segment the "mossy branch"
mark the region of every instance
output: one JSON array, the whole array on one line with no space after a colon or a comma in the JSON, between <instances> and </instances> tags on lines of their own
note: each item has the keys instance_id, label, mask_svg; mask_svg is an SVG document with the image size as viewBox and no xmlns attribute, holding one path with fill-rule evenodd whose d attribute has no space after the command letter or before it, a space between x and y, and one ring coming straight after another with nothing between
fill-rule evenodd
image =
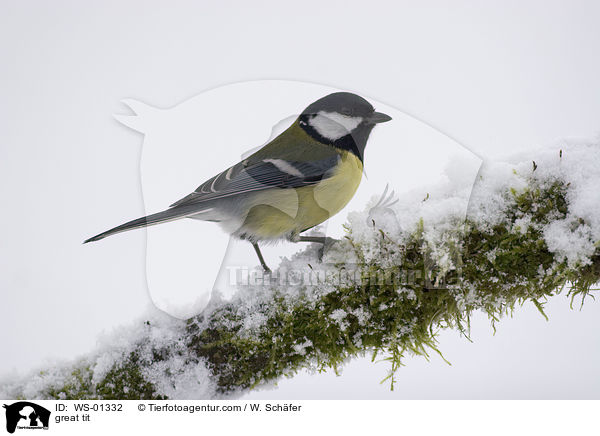
<instances>
[{"instance_id":1,"label":"mossy branch","mask_svg":"<svg viewBox=\"0 0 600 436\"><path fill-rule=\"evenodd\" d=\"M148 320L131 347L112 353L117 356L102 370L96 355L58 371L37 374L5 390L16 397L134 399L178 397L192 384L211 386L206 395L217 397L235 394L295 373L304 368L323 370L340 368L348 359L370 353L374 359L382 355L391 365L387 381L393 389L395 374L407 354L428 356L431 351L439 352L436 336L440 329L455 328L468 338L470 316L475 310L486 311L493 323L520 305L530 301L543 313L544 301L567 288L568 295L583 299L600 279L600 250L595 240L596 252L586 261L572 263L548 250L542 228L551 221L568 217L567 183L560 180L541 180L528 176L526 188L505 190L501 219L491 223L479 220L450 217L434 239L428 236L426 224L421 220L408 234L391 235L373 219L370 233L376 245L364 246L364 235L358 236L350 223L346 238L332 249L353 261L318 265L310 249L289 262L287 272L300 263L311 264L307 271L324 272L325 280L318 285L299 284L292 293L288 287L275 284L244 290L230 302L217 303L204 313L187 321L170 321L168 342L152 339L163 334L164 326ZM585 220L573 219L572 228L585 225ZM204 376L190 376L198 368L206 369Z\"/></svg>"}]
</instances>

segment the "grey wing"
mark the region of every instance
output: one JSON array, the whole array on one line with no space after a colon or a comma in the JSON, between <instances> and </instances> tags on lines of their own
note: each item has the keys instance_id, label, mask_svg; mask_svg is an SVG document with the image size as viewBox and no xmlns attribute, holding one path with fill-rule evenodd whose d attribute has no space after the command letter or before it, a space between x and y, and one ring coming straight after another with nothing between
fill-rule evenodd
<instances>
[{"instance_id":1,"label":"grey wing","mask_svg":"<svg viewBox=\"0 0 600 436\"><path fill-rule=\"evenodd\" d=\"M252 164L243 161L233 166L203 183L195 191L171 205L173 207L200 203L221 198L230 197L241 194L275 188L286 189L312 185L331 176L332 170L338 164L340 157L336 154L325 159L309 162L300 162L281 159L265 159Z\"/></svg>"}]
</instances>

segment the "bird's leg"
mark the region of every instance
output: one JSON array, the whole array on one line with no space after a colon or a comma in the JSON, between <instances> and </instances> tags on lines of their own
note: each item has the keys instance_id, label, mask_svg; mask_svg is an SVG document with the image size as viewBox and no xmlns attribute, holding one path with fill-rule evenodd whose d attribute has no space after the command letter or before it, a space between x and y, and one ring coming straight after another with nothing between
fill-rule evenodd
<instances>
[{"instance_id":1,"label":"bird's leg","mask_svg":"<svg viewBox=\"0 0 600 436\"><path fill-rule=\"evenodd\" d=\"M253 242L252 244L254 248L259 259L260 263L263 268L265 272L270 273L271 271L269 267L267 266L259 247L258 244Z\"/></svg>"},{"instance_id":2,"label":"bird's leg","mask_svg":"<svg viewBox=\"0 0 600 436\"><path fill-rule=\"evenodd\" d=\"M321 236L299 236L296 238L296 242L314 242L323 244L323 247L319 251L318 258L320 262L322 259L324 254L325 248L330 246L334 244L337 240L333 238Z\"/></svg>"}]
</instances>

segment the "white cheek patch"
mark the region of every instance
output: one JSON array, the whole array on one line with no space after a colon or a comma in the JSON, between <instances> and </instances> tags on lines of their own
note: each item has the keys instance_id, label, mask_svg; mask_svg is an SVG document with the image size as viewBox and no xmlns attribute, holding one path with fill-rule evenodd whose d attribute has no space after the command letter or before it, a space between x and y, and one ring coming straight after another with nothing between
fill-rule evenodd
<instances>
[{"instance_id":1,"label":"white cheek patch","mask_svg":"<svg viewBox=\"0 0 600 436\"><path fill-rule=\"evenodd\" d=\"M309 119L309 124L322 136L331 140L336 140L350 133L363 121L363 117L354 117L346 116L336 112L328 112L320 111L317 115Z\"/></svg>"}]
</instances>

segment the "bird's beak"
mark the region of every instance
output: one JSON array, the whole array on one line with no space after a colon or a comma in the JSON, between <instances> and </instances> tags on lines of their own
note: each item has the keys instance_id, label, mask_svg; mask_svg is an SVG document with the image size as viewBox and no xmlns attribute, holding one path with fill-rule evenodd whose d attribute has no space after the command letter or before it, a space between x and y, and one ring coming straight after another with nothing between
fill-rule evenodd
<instances>
[{"instance_id":1,"label":"bird's beak","mask_svg":"<svg viewBox=\"0 0 600 436\"><path fill-rule=\"evenodd\" d=\"M368 123L376 124L386 122L392 120L392 117L384 113L378 112L374 112L372 115L367 118Z\"/></svg>"}]
</instances>

